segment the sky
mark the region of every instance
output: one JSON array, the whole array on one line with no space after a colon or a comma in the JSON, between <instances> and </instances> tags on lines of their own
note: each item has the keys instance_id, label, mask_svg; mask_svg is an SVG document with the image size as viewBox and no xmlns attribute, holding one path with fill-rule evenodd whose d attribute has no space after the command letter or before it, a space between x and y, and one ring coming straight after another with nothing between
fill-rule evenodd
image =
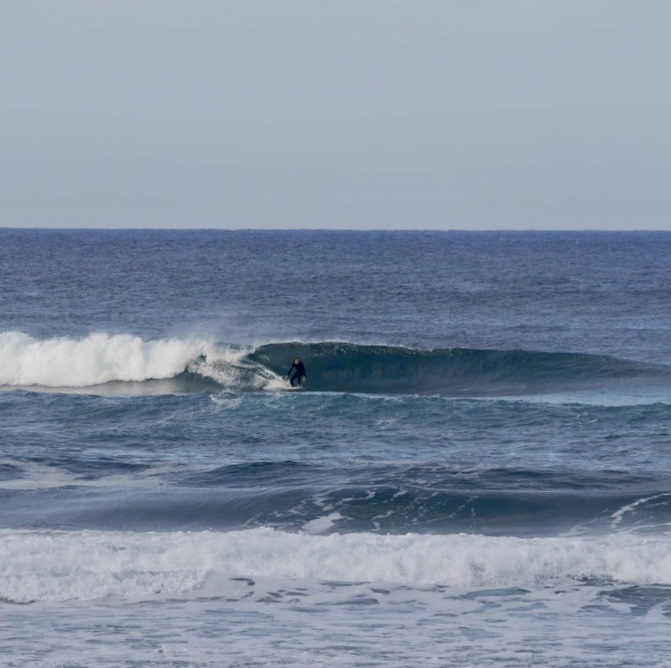
<instances>
[{"instance_id":1,"label":"sky","mask_svg":"<svg viewBox=\"0 0 671 668\"><path fill-rule=\"evenodd\" d=\"M69 0L0 0L0 227L112 228L513 229L671 230L671 2L665 0Z\"/></svg>"}]
</instances>

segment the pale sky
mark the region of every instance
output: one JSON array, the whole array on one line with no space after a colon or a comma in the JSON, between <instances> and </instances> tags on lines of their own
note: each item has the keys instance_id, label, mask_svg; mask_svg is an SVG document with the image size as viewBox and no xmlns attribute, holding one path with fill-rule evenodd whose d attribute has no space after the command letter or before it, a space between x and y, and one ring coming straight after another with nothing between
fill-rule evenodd
<instances>
[{"instance_id":1,"label":"pale sky","mask_svg":"<svg viewBox=\"0 0 671 668\"><path fill-rule=\"evenodd\" d=\"M671 0L0 0L0 227L459 229L671 229Z\"/></svg>"}]
</instances>

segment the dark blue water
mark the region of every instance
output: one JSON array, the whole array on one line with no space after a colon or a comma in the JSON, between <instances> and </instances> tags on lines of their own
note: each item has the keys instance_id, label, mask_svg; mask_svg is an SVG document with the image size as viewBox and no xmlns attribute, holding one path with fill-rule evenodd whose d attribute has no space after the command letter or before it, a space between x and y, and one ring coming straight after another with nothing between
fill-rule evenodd
<instances>
[{"instance_id":1,"label":"dark blue water","mask_svg":"<svg viewBox=\"0 0 671 668\"><path fill-rule=\"evenodd\" d=\"M0 608L22 611L0 625L7 666L136 665L483 665L528 665L528 652L552 665L663 666L670 647L664 631L671 609L671 233L493 233L46 231L0 229ZM108 649L116 645L108 632L95 631L106 610L129 643L99 655L85 643L93 632ZM296 355L309 370L304 388L292 392L284 377ZM42 629L43 647L15 641L33 626ZM50 621L63 614L73 621L66 631ZM173 638L188 620L192 627L179 644ZM552 642L560 628L567 645Z\"/></svg>"}]
</instances>

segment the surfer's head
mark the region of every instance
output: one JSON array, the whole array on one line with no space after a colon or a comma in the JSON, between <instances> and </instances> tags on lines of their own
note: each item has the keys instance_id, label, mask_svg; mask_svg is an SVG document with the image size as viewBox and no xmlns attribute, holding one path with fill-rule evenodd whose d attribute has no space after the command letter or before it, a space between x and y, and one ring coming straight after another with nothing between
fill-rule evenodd
<instances>
[{"instance_id":1,"label":"surfer's head","mask_svg":"<svg viewBox=\"0 0 671 668\"><path fill-rule=\"evenodd\" d=\"M297 364L301 361L300 360L297 356L294 360L294 364Z\"/></svg>"}]
</instances>

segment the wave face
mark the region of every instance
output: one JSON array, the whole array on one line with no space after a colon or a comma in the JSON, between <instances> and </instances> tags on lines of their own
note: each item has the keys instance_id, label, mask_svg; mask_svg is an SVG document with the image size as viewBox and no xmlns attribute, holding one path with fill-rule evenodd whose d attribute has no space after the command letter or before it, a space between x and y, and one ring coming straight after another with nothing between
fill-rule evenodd
<instances>
[{"instance_id":1,"label":"wave face","mask_svg":"<svg viewBox=\"0 0 671 668\"><path fill-rule=\"evenodd\" d=\"M145 391L152 393L223 389L243 391L288 389L284 377L294 357L302 357L308 368L307 390L327 392L350 392L376 394L434 394L454 396L507 395L573 390L635 380L654 381L669 380L670 374L664 369L605 356L557 352L541 352L522 350L483 350L462 348L427 350L381 345L363 345L340 342L303 343L270 343L256 348L219 344L203 339L161 339L146 341L135 335L95 333L80 339L61 337L39 340L21 332L0 332L0 385L12 387L73 388L95 387L115 383L143 383Z\"/></svg>"},{"instance_id":2,"label":"wave face","mask_svg":"<svg viewBox=\"0 0 671 668\"><path fill-rule=\"evenodd\" d=\"M263 345L249 356L250 360L266 366L276 374L283 374L295 355L305 360L308 373L307 389L323 391L373 393L445 394L459 396L508 394L575 389L583 386L643 378L658 377L666 373L642 364L596 355L518 350L482 350L461 348L429 350L419 350L401 347L366 345L332 342L310 344L290 343Z\"/></svg>"},{"instance_id":3,"label":"wave face","mask_svg":"<svg viewBox=\"0 0 671 668\"><path fill-rule=\"evenodd\" d=\"M624 532L641 535L664 534L671 523L671 495L665 477L609 472L586 475L568 471L558 474L529 469L493 468L471 470L437 465L340 468L286 462L257 462L199 469L185 467L93 466L71 459L66 471L16 463L0 469L0 489L5 513L14 520L14 530L37 524L53 529L127 530L142 531L212 530L226 531L257 527L310 534L374 533L382 535L470 533L490 536L541 537L556 535L601 535ZM66 507L58 501L64 489L71 491ZM43 482L35 488L35 477Z\"/></svg>"}]
</instances>

